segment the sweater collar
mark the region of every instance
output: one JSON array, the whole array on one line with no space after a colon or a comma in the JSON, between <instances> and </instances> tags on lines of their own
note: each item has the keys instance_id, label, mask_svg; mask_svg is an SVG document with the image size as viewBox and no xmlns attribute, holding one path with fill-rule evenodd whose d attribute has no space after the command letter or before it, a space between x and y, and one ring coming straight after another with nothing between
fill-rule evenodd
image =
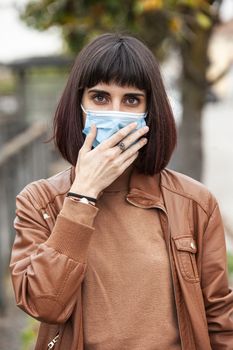
<instances>
[{"instance_id":1,"label":"sweater collar","mask_svg":"<svg viewBox=\"0 0 233 350\"><path fill-rule=\"evenodd\" d=\"M126 197L127 201L136 206L146 208L150 208L160 206L158 207L164 208L164 203L160 186L161 177L160 173L153 175L147 175L137 172L139 171L135 168L132 173L129 184L129 192Z\"/></svg>"}]
</instances>

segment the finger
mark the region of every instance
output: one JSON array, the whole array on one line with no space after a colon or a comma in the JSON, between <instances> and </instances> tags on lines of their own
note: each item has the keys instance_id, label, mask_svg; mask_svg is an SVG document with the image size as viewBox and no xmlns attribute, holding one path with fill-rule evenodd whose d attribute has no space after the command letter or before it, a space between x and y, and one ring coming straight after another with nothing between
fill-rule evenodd
<instances>
[{"instance_id":1,"label":"finger","mask_svg":"<svg viewBox=\"0 0 233 350\"><path fill-rule=\"evenodd\" d=\"M136 142L137 141L144 135L149 131L149 127L147 126L145 126L135 131L126 137L123 141L125 148L126 149ZM122 153L122 152L121 148L120 148L117 143L116 148L117 153Z\"/></svg>"},{"instance_id":2,"label":"finger","mask_svg":"<svg viewBox=\"0 0 233 350\"><path fill-rule=\"evenodd\" d=\"M139 152L137 152L135 153L124 162L120 168L120 172L122 173L135 161L139 154Z\"/></svg>"},{"instance_id":3,"label":"finger","mask_svg":"<svg viewBox=\"0 0 233 350\"><path fill-rule=\"evenodd\" d=\"M94 124L91 125L91 129L90 131L87 135L83 144L83 147L82 148L86 151L90 151L92 148L93 143L96 137L97 131L96 125Z\"/></svg>"},{"instance_id":4,"label":"finger","mask_svg":"<svg viewBox=\"0 0 233 350\"><path fill-rule=\"evenodd\" d=\"M137 141L144 135L149 131L149 127L147 126L145 126L137 130L129 135L124 139L124 143L127 149L130 145L131 145Z\"/></svg>"},{"instance_id":5,"label":"finger","mask_svg":"<svg viewBox=\"0 0 233 350\"><path fill-rule=\"evenodd\" d=\"M119 163L123 163L133 156L136 153L144 146L145 146L148 141L146 138L141 138L137 143L130 147L125 151L120 154L118 158Z\"/></svg>"},{"instance_id":6,"label":"finger","mask_svg":"<svg viewBox=\"0 0 233 350\"><path fill-rule=\"evenodd\" d=\"M113 147L123 139L133 130L137 127L137 123L136 122L132 122L134 123L131 123L125 127L121 129L109 138L101 143L101 148L105 148L104 149Z\"/></svg>"}]
</instances>

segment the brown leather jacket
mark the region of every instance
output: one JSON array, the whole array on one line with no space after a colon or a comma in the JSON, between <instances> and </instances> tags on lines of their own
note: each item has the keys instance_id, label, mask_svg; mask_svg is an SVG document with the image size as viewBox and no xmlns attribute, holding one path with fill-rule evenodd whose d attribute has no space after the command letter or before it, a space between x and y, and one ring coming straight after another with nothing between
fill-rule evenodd
<instances>
[{"instance_id":1,"label":"brown leather jacket","mask_svg":"<svg viewBox=\"0 0 233 350\"><path fill-rule=\"evenodd\" d=\"M154 176L145 176L134 171L130 180L129 193L125 199L132 204L144 208L156 208L159 213L170 260L181 341L183 350L233 350L233 293L228 287L225 243L223 226L218 206L215 199L203 185L184 175L167 169ZM66 195L74 179L75 171L73 166L47 180L40 180L30 184L17 196L17 209L14 223L16 234L10 265L17 305L29 314L41 321L36 350L83 350L82 301L82 281L85 276L87 250L94 228L94 218L99 209L90 205L82 204L83 211L78 222L61 215L60 211L67 200ZM82 216L89 216L90 225L82 224Z\"/></svg>"}]
</instances>

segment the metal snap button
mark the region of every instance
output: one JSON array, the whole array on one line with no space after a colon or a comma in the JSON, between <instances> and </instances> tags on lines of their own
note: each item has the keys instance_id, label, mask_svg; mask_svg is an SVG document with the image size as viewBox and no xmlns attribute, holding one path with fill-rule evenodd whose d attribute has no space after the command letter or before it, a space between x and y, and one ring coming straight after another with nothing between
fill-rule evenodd
<instances>
[{"instance_id":1,"label":"metal snap button","mask_svg":"<svg viewBox=\"0 0 233 350\"><path fill-rule=\"evenodd\" d=\"M50 218L50 217L45 211L43 214L43 218L46 220Z\"/></svg>"},{"instance_id":2,"label":"metal snap button","mask_svg":"<svg viewBox=\"0 0 233 350\"><path fill-rule=\"evenodd\" d=\"M196 248L196 246L194 242L191 242L190 245L193 250L197 249Z\"/></svg>"}]
</instances>

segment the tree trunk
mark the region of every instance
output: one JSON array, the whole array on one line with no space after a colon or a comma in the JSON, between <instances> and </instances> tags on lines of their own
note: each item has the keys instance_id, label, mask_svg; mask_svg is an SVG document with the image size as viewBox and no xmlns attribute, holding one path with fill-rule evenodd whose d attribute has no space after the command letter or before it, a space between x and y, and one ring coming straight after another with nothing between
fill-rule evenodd
<instances>
[{"instance_id":1,"label":"tree trunk","mask_svg":"<svg viewBox=\"0 0 233 350\"><path fill-rule=\"evenodd\" d=\"M190 82L187 81L182 83L182 95L189 95L183 103L183 114L182 112L183 119L181 124L178 130L178 142L177 149L175 153L175 161L174 161L176 170L187 175L191 176L197 180L201 180L203 156L202 145L201 117L201 108L198 108L196 104L196 98L198 97L195 90ZM187 91L184 90L186 86Z\"/></svg>"},{"instance_id":2,"label":"tree trunk","mask_svg":"<svg viewBox=\"0 0 233 350\"><path fill-rule=\"evenodd\" d=\"M182 173L189 175L197 180L201 181L202 177L203 154L202 135L202 128L201 123L202 117L202 113L206 98L208 86L206 78L206 75L209 63L207 53L211 31L211 29L206 30L196 27L194 34L194 41L184 42L181 46L182 71L181 86L182 105L183 109L182 116L182 122L178 131L178 142L177 149L174 156L174 162L176 170Z\"/></svg>"}]
</instances>

